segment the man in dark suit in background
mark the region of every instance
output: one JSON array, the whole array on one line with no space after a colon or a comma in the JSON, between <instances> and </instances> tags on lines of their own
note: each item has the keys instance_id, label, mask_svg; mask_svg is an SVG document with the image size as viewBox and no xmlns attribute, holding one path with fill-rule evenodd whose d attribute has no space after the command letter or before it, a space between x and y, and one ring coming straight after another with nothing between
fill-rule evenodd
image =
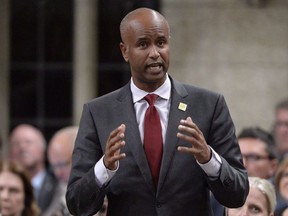
<instances>
[{"instance_id":1,"label":"man in dark suit in background","mask_svg":"<svg viewBox=\"0 0 288 216\"><path fill-rule=\"evenodd\" d=\"M46 169L45 162L45 156L46 142L44 137L41 131L37 128L31 125L27 124L20 124L12 130L9 139L10 155L10 159L18 162L22 164L27 170L30 176L32 185L34 190L34 193L37 204L41 211L41 215L46 215L47 210L48 212L52 201L56 202L61 199L55 195L59 183L54 175Z\"/></svg>"},{"instance_id":2,"label":"man in dark suit in background","mask_svg":"<svg viewBox=\"0 0 288 216\"><path fill-rule=\"evenodd\" d=\"M249 189L247 174L242 162L242 158L235 134L234 126L224 99L222 95L192 86L179 83L167 74L169 63L170 30L166 19L156 11L146 8L139 8L127 14L120 24L120 29L122 40L120 47L123 57L130 65L132 77L130 82L120 89L91 101L84 105L82 116L73 154L72 169L66 195L67 205L72 214L79 215L94 215L101 207L106 194L108 198L108 210L107 215L112 216L193 216L207 216L212 215L210 203L210 189L221 204L232 208L239 207L244 203ZM147 160L149 152L145 147L145 138L155 132L150 128L146 136L145 113L149 103L143 98L151 93L159 95L154 105L160 117L162 145L161 162L159 176L150 174L151 165Z\"/></svg>"}]
</instances>

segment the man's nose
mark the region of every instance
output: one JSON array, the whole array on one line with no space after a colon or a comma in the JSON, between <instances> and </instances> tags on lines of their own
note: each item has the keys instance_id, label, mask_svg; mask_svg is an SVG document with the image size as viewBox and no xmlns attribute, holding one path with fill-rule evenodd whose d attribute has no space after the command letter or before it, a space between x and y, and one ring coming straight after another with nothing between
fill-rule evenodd
<instances>
[{"instance_id":1,"label":"man's nose","mask_svg":"<svg viewBox=\"0 0 288 216\"><path fill-rule=\"evenodd\" d=\"M159 50L158 52L158 47L154 45L152 45L150 50L149 57L150 57L154 59L158 58L160 55Z\"/></svg>"}]
</instances>

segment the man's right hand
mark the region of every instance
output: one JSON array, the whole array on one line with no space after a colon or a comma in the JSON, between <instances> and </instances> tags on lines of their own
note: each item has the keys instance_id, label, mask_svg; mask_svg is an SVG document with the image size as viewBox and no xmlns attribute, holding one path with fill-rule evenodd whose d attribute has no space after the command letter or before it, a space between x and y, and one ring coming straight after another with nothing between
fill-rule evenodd
<instances>
[{"instance_id":1,"label":"man's right hand","mask_svg":"<svg viewBox=\"0 0 288 216\"><path fill-rule=\"evenodd\" d=\"M109 137L107 141L104 156L104 164L106 168L110 170L114 170L116 169L118 165L118 161L126 157L126 154L120 152L121 148L125 145L124 136L125 138L125 132L126 126L123 124L120 125L120 126L110 133Z\"/></svg>"}]
</instances>

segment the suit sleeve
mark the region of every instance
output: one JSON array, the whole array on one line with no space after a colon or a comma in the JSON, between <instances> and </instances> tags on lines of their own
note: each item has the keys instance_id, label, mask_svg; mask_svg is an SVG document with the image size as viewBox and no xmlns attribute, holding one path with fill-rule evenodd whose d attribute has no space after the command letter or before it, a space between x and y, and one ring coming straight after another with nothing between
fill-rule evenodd
<instances>
[{"instance_id":1,"label":"suit sleeve","mask_svg":"<svg viewBox=\"0 0 288 216\"><path fill-rule=\"evenodd\" d=\"M85 104L83 110L78 133L75 143L75 147L73 152L72 161L72 168L67 188L66 196L66 200L69 211L74 215L92 215L96 213L102 206L105 194L104 188L99 188L96 182L94 171L94 167L96 163L103 155L103 153L91 112L89 108L89 104Z\"/></svg>"},{"instance_id":2,"label":"suit sleeve","mask_svg":"<svg viewBox=\"0 0 288 216\"><path fill-rule=\"evenodd\" d=\"M207 142L221 157L222 163L220 170L220 175L218 179L212 180L207 177L207 180L211 190L217 200L223 205L231 208L235 208L239 207L243 205L246 199L247 195L249 191L249 186L247 174L246 169L244 168L241 154L237 139L235 133L235 128L229 113L229 111L223 96L220 95L216 104L214 112L210 130L209 135Z\"/></svg>"}]
</instances>

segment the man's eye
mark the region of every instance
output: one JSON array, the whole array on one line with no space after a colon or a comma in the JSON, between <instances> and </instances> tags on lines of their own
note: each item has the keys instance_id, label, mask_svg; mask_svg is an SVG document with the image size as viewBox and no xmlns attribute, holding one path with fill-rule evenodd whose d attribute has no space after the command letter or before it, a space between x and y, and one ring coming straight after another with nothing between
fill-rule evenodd
<instances>
[{"instance_id":1,"label":"man's eye","mask_svg":"<svg viewBox=\"0 0 288 216\"><path fill-rule=\"evenodd\" d=\"M138 46L143 48L147 47L147 43L145 42L140 42L138 45Z\"/></svg>"},{"instance_id":2,"label":"man's eye","mask_svg":"<svg viewBox=\"0 0 288 216\"><path fill-rule=\"evenodd\" d=\"M162 40L158 42L158 46L163 47L165 45L165 41L162 41Z\"/></svg>"}]
</instances>

